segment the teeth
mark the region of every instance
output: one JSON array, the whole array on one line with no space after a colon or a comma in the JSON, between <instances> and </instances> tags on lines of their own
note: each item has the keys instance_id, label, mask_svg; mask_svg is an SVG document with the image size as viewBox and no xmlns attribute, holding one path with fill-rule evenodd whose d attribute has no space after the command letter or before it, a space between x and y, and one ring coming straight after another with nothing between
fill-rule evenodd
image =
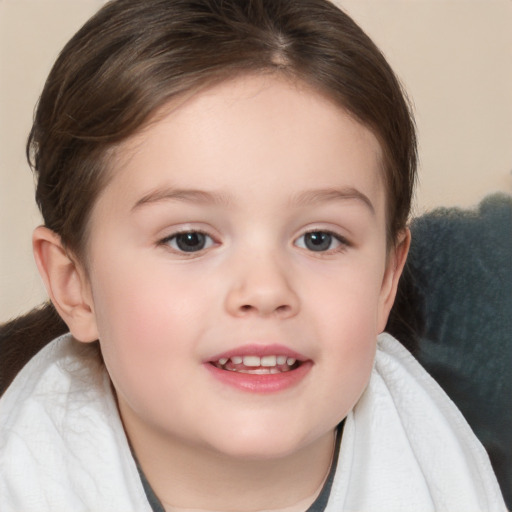
<instances>
[{"instance_id":1,"label":"teeth","mask_svg":"<svg viewBox=\"0 0 512 512\"><path fill-rule=\"evenodd\" d=\"M264 368L258 368L253 370L243 369L237 371L240 373L244 373L258 375L264 375L271 374L274 369ZM274 373L280 373L279 370L275 369L277 371Z\"/></svg>"},{"instance_id":2,"label":"teeth","mask_svg":"<svg viewBox=\"0 0 512 512\"><path fill-rule=\"evenodd\" d=\"M276 366L277 358L276 356L265 356L261 358L261 366L266 367L271 367Z\"/></svg>"},{"instance_id":3,"label":"teeth","mask_svg":"<svg viewBox=\"0 0 512 512\"><path fill-rule=\"evenodd\" d=\"M269 355L260 357L253 355L249 355L245 356L234 356L230 358L223 357L218 360L217 365L231 371L238 371L244 373L259 373L263 374L270 373L279 373L289 371L296 362L296 359L291 357L287 357L283 355ZM242 365L247 368L233 368L233 365Z\"/></svg>"},{"instance_id":4,"label":"teeth","mask_svg":"<svg viewBox=\"0 0 512 512\"><path fill-rule=\"evenodd\" d=\"M244 356L243 359L243 363L245 366L252 367L257 367L261 366L261 361L260 357L256 356Z\"/></svg>"}]
</instances>

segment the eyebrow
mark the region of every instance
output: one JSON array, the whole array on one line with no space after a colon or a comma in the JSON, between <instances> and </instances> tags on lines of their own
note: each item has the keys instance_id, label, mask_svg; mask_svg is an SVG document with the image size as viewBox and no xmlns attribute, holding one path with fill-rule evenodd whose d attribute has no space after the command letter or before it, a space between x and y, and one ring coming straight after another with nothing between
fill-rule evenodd
<instances>
[{"instance_id":1,"label":"eyebrow","mask_svg":"<svg viewBox=\"0 0 512 512\"><path fill-rule=\"evenodd\" d=\"M309 190L299 194L292 199L291 203L298 206L307 206L315 203L344 200L355 200L359 201L366 206L373 215L375 215L375 209L370 199L365 194L353 187L345 187L340 189L332 188Z\"/></svg>"},{"instance_id":2,"label":"eyebrow","mask_svg":"<svg viewBox=\"0 0 512 512\"><path fill-rule=\"evenodd\" d=\"M170 187L159 189L157 189L148 193L138 200L131 209L131 212L145 205L171 200L178 201L183 201L196 202L206 204L226 204L230 203L229 199L225 194L193 189L177 189Z\"/></svg>"},{"instance_id":3,"label":"eyebrow","mask_svg":"<svg viewBox=\"0 0 512 512\"><path fill-rule=\"evenodd\" d=\"M157 189L146 194L135 203L131 210L132 211L136 210L145 205L171 200L176 201L183 201L196 202L206 204L219 204L224 205L231 204L231 200L226 194L195 189L177 189L170 187ZM357 200L361 202L375 215L375 209L369 198L364 194L358 190L352 187L345 187L340 189L332 188L309 190L300 193L292 198L290 205L303 207L317 203L344 200Z\"/></svg>"}]
</instances>

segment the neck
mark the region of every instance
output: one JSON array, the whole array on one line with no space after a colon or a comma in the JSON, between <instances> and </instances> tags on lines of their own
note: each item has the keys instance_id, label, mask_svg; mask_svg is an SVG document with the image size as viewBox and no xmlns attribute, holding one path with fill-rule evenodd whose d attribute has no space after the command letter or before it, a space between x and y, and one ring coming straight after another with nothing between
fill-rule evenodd
<instances>
[{"instance_id":1,"label":"neck","mask_svg":"<svg viewBox=\"0 0 512 512\"><path fill-rule=\"evenodd\" d=\"M166 438L164 451L161 443L145 442L143 446L137 446L136 438L131 441L142 469L152 488L167 510L256 512L270 510L282 510L288 512L307 509L317 497L331 465L335 436L334 432L330 432L319 439L288 456L263 460L250 460L235 458L207 449L200 449Z\"/></svg>"}]
</instances>

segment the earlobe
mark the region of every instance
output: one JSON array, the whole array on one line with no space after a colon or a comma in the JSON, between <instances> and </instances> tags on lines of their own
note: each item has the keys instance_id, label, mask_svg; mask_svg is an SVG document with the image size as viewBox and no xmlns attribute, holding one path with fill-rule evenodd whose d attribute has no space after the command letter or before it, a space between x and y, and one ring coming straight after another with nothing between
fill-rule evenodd
<instances>
[{"instance_id":1,"label":"earlobe","mask_svg":"<svg viewBox=\"0 0 512 512\"><path fill-rule=\"evenodd\" d=\"M68 326L73 336L78 340L84 342L89 342L97 340L98 336L90 288L85 273L73 260L64 248L58 235L46 227L40 226L33 231L33 248L35 260L39 271L51 300L61 317Z\"/></svg>"},{"instance_id":2,"label":"earlobe","mask_svg":"<svg viewBox=\"0 0 512 512\"><path fill-rule=\"evenodd\" d=\"M382 332L385 328L389 314L393 305L397 292L399 280L405 265L411 242L411 234L408 227L399 236L397 242L390 251L387 266L382 285L379 308L378 327L378 332Z\"/></svg>"}]
</instances>

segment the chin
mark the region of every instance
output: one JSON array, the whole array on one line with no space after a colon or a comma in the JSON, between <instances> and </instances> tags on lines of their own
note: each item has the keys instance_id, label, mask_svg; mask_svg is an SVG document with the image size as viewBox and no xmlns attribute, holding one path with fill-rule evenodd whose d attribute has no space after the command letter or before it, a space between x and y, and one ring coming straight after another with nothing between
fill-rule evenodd
<instances>
[{"instance_id":1,"label":"chin","mask_svg":"<svg viewBox=\"0 0 512 512\"><path fill-rule=\"evenodd\" d=\"M298 432L290 425L276 424L274 421L272 425L264 424L247 424L238 429L231 429L217 442L211 445L214 450L223 454L228 457L242 460L261 461L285 458L297 453L316 440L316 436L308 432Z\"/></svg>"},{"instance_id":2,"label":"chin","mask_svg":"<svg viewBox=\"0 0 512 512\"><path fill-rule=\"evenodd\" d=\"M288 443L284 444L280 442L275 443L271 442L269 444L269 438L267 438L266 442L249 444L245 443L236 444L232 444L228 447L220 447L223 455L231 459L236 459L242 461L267 461L286 458L298 452L302 446Z\"/></svg>"}]
</instances>

